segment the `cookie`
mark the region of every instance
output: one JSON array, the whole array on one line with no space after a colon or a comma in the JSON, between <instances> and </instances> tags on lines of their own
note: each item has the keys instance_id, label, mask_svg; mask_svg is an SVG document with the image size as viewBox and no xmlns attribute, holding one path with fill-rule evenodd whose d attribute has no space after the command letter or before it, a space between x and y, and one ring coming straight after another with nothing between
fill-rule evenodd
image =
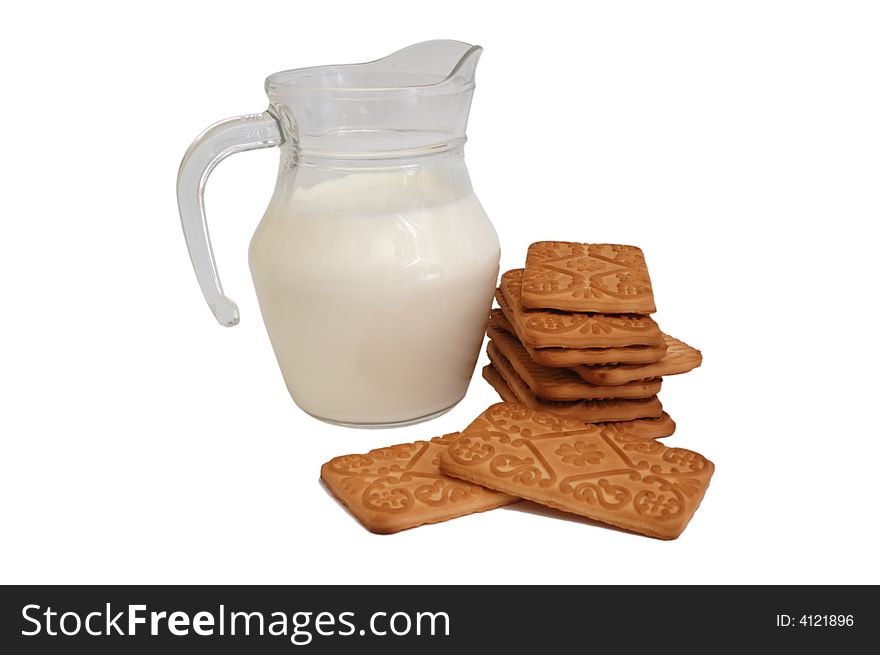
<instances>
[{"instance_id":1,"label":"cookie","mask_svg":"<svg viewBox=\"0 0 880 655\"><path fill-rule=\"evenodd\" d=\"M633 438L621 424L573 427L559 423L557 430L539 434L523 428L518 418L520 411L513 404L481 420L452 440L447 450L440 455L440 468L445 474L633 532L661 539L675 539L682 533L700 504L714 471L712 462L695 452L679 448L670 448L657 441Z\"/></svg>"},{"instance_id":2,"label":"cookie","mask_svg":"<svg viewBox=\"0 0 880 655\"><path fill-rule=\"evenodd\" d=\"M656 311L650 279L643 253L639 247L613 244L588 244L552 241L532 243L528 250L523 278L522 303L524 307L562 310L574 312L594 312L612 314L634 313L649 314Z\"/></svg>"},{"instance_id":3,"label":"cookie","mask_svg":"<svg viewBox=\"0 0 880 655\"><path fill-rule=\"evenodd\" d=\"M702 361L702 355L700 351L668 335L664 335L668 348L666 354L657 362L641 365L632 365L624 364L597 366L580 366L572 368L582 379L593 384L602 385L624 385L635 381L685 373L700 366Z\"/></svg>"},{"instance_id":4,"label":"cookie","mask_svg":"<svg viewBox=\"0 0 880 655\"><path fill-rule=\"evenodd\" d=\"M531 408L550 412L591 423L615 421L627 421L640 418L658 417L662 415L662 406L657 396L641 399L620 399L564 401L545 400L536 396L513 368L507 359L493 349L488 352L490 360L501 377L522 403Z\"/></svg>"},{"instance_id":5,"label":"cookie","mask_svg":"<svg viewBox=\"0 0 880 655\"><path fill-rule=\"evenodd\" d=\"M576 349L558 348L533 348L523 343L531 358L541 365L552 367L571 367L581 365L595 365L617 363L651 363L663 357L667 347L665 341L662 346L638 346ZM515 315L502 292L495 294L501 309L491 311L490 323L494 321L498 327L516 335L522 344L521 332L516 328Z\"/></svg>"},{"instance_id":6,"label":"cookie","mask_svg":"<svg viewBox=\"0 0 880 655\"><path fill-rule=\"evenodd\" d=\"M429 440L375 449L367 453L337 457L322 465L321 477L330 491L369 530L379 533L392 533L425 524L436 523L468 514L484 511L518 501L517 497L463 482L445 475L439 469L439 457L458 432ZM528 409L520 405L498 403L491 406L465 429L482 430L486 420L502 420L501 416L516 416L519 425L531 434L543 434L566 427L573 428L584 426L583 422ZM674 432L675 424L665 413L662 418L631 421L619 428L631 440L644 440L668 436Z\"/></svg>"},{"instance_id":7,"label":"cookie","mask_svg":"<svg viewBox=\"0 0 880 655\"><path fill-rule=\"evenodd\" d=\"M424 441L420 441L372 450L367 453L337 457L324 464L321 469L321 478L337 499L371 532L387 534L430 523L435 523L515 502L518 498L444 476L438 469L438 456L457 433Z\"/></svg>"},{"instance_id":8,"label":"cookie","mask_svg":"<svg viewBox=\"0 0 880 655\"><path fill-rule=\"evenodd\" d=\"M501 376L497 369L491 364L482 367L482 376L498 394L503 401L511 403L522 403L521 399L514 393Z\"/></svg>"},{"instance_id":9,"label":"cookie","mask_svg":"<svg viewBox=\"0 0 880 655\"><path fill-rule=\"evenodd\" d=\"M524 344L534 348L600 348L634 346L663 346L663 339L658 325L651 317L632 314L621 314L577 313L537 309L526 309L521 303L523 269L512 269L501 276L500 289L514 313L511 319L515 324Z\"/></svg>"},{"instance_id":10,"label":"cookie","mask_svg":"<svg viewBox=\"0 0 880 655\"><path fill-rule=\"evenodd\" d=\"M472 422L462 433L483 430L493 426L506 425L508 430L530 434L539 434L567 429L576 429L582 425L617 426L622 434L626 434L628 439L655 439L671 436L675 432L676 424L666 412L659 417L638 419L632 421L600 423L593 424L545 411L527 407L518 401L505 399L505 402L493 404ZM484 377L498 375L493 366L489 365L483 369ZM503 385L503 380L498 376L497 380Z\"/></svg>"},{"instance_id":11,"label":"cookie","mask_svg":"<svg viewBox=\"0 0 880 655\"><path fill-rule=\"evenodd\" d=\"M488 349L495 349L508 360L515 371L535 395L543 399L564 401L618 398L646 398L657 394L661 387L661 379L640 380L617 386L602 386L588 383L570 369L548 367L541 365L534 361L516 337L492 324L487 327L487 333L491 340Z\"/></svg>"}]
</instances>

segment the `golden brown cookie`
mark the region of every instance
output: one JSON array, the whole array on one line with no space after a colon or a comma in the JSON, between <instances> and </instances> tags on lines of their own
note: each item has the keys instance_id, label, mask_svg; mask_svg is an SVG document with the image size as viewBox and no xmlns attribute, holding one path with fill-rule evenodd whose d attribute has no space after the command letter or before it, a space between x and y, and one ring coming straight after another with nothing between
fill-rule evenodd
<instances>
[{"instance_id":1,"label":"golden brown cookie","mask_svg":"<svg viewBox=\"0 0 880 655\"><path fill-rule=\"evenodd\" d=\"M572 368L582 379L593 384L602 385L624 385L635 381L685 373L700 366L702 361L702 355L700 351L668 335L664 335L668 346L666 354L657 362L641 365L634 365L622 364L598 366L580 366Z\"/></svg>"},{"instance_id":2,"label":"golden brown cookie","mask_svg":"<svg viewBox=\"0 0 880 655\"><path fill-rule=\"evenodd\" d=\"M634 246L610 244L588 244L552 241L535 242L529 247L523 276L522 303L525 308L552 309L575 312L595 312L611 314L633 313L638 314L649 314L656 311L648 269L641 249Z\"/></svg>"},{"instance_id":3,"label":"golden brown cookie","mask_svg":"<svg viewBox=\"0 0 880 655\"><path fill-rule=\"evenodd\" d=\"M659 346L628 346L601 348L533 348L525 343L522 338L522 330L517 326L514 296L504 295L503 287L495 292L495 298L502 309L492 315L496 318L503 317L502 329L506 329L517 337L535 361L545 366L578 366L582 364L614 364L618 363L645 364L658 361L666 352L666 342ZM508 298L514 299L508 303Z\"/></svg>"},{"instance_id":4,"label":"golden brown cookie","mask_svg":"<svg viewBox=\"0 0 880 655\"><path fill-rule=\"evenodd\" d=\"M494 349L487 351L491 362L501 377L522 403L531 408L549 412L591 423L614 421L628 421L640 418L658 417L662 415L662 405L656 396L640 399L620 399L564 401L547 400L537 397L517 373L508 360Z\"/></svg>"},{"instance_id":5,"label":"golden brown cookie","mask_svg":"<svg viewBox=\"0 0 880 655\"><path fill-rule=\"evenodd\" d=\"M505 404L500 410L495 406L486 411L492 415L480 418L451 442L447 451L440 455L440 470L451 476L631 531L662 539L674 539L680 535L699 506L714 471L714 465L700 454L679 448L670 448L657 441L633 438L623 424L574 427L561 424L552 432L535 433L523 426L517 406Z\"/></svg>"},{"instance_id":6,"label":"golden brown cookie","mask_svg":"<svg viewBox=\"0 0 880 655\"><path fill-rule=\"evenodd\" d=\"M660 391L662 380L658 378L636 381L627 384L615 386L602 386L588 383L570 369L544 366L534 361L516 337L490 323L486 330L490 340L488 350L495 349L509 361L514 370L524 381L535 395L543 399L567 401L618 398L645 398L655 395Z\"/></svg>"},{"instance_id":7,"label":"golden brown cookie","mask_svg":"<svg viewBox=\"0 0 880 655\"><path fill-rule=\"evenodd\" d=\"M438 456L458 434L454 433L430 440L375 449L367 453L337 457L322 465L321 477L329 489L365 527L376 533L391 533L424 524L436 523L468 514L487 510L517 501L516 497L469 484L447 476L440 471ZM480 430L487 417L508 413L514 408L521 427L530 434L540 434L558 429L562 426L573 427L584 426L583 422L534 411L518 405L504 406L503 402L491 406L466 428ZM633 440L666 437L675 431L675 423L665 414L659 419L646 419L627 422L620 430Z\"/></svg>"},{"instance_id":8,"label":"golden brown cookie","mask_svg":"<svg viewBox=\"0 0 880 655\"><path fill-rule=\"evenodd\" d=\"M659 326L651 317L632 314L573 313L554 310L526 309L521 302L523 269L513 269L502 274L499 290L509 299L508 304L513 311L512 319L523 343L533 348L599 348L637 346L663 346L663 341Z\"/></svg>"},{"instance_id":9,"label":"golden brown cookie","mask_svg":"<svg viewBox=\"0 0 880 655\"><path fill-rule=\"evenodd\" d=\"M321 478L330 490L368 530L378 533L392 533L429 523L435 523L515 502L518 498L444 476L438 469L438 454L444 450L456 433L426 441L420 441L372 450L367 453L337 457L324 464L321 469Z\"/></svg>"},{"instance_id":10,"label":"golden brown cookie","mask_svg":"<svg viewBox=\"0 0 880 655\"><path fill-rule=\"evenodd\" d=\"M462 433L502 424L508 426L508 430L530 434L538 434L566 429L573 429L588 423L549 412L529 408L516 400L508 400L492 405L472 422ZM630 439L653 439L667 437L675 433L676 424L665 411L660 417L639 419L623 422L596 423L591 425L616 426ZM491 364L483 368L484 377L498 375ZM503 385L503 381L499 375L496 379Z\"/></svg>"},{"instance_id":11,"label":"golden brown cookie","mask_svg":"<svg viewBox=\"0 0 880 655\"><path fill-rule=\"evenodd\" d=\"M491 363L483 367L482 372L482 376L498 394L503 401L510 403L517 403L522 404L522 400L515 394L503 379Z\"/></svg>"}]
</instances>

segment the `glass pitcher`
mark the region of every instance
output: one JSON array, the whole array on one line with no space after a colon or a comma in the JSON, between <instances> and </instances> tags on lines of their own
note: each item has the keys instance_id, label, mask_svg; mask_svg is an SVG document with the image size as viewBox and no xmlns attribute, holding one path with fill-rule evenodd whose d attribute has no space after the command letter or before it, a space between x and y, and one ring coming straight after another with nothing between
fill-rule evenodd
<instances>
[{"instance_id":1,"label":"glass pitcher","mask_svg":"<svg viewBox=\"0 0 880 655\"><path fill-rule=\"evenodd\" d=\"M210 244L203 201L204 186L214 166L231 153L279 145L280 162L274 194L249 246L249 263L263 319L289 393L302 410L321 420L352 426L390 426L430 419L450 409L464 396L476 363L497 278L500 251L497 234L473 192L463 153L476 67L482 48L457 41L441 40L417 44L370 63L297 69L273 74L264 83L271 104L265 112L225 120L207 129L188 149L181 164L177 189L179 209L188 249L203 295L221 326L234 326L240 321L236 304L224 295Z\"/></svg>"}]
</instances>

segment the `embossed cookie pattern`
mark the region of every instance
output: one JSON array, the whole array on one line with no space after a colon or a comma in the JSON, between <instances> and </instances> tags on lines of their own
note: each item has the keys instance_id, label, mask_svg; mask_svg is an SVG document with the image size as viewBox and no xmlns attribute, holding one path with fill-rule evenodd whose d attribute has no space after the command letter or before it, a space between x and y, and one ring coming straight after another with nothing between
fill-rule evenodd
<instances>
[{"instance_id":1,"label":"embossed cookie pattern","mask_svg":"<svg viewBox=\"0 0 880 655\"><path fill-rule=\"evenodd\" d=\"M613 314L625 313L648 314L656 311L650 279L643 253L638 247L612 244L591 244L546 241L533 243L528 249L521 296L523 307L562 310L576 312L595 312Z\"/></svg>"},{"instance_id":2,"label":"embossed cookie pattern","mask_svg":"<svg viewBox=\"0 0 880 655\"><path fill-rule=\"evenodd\" d=\"M550 400L538 397L520 377L506 358L495 350L490 348L488 354L491 363L509 388L513 390L521 403L529 407L577 419L587 423L594 423L614 421L628 421L641 418L659 417L662 413L662 405L656 395L647 398L631 399L604 399L565 401Z\"/></svg>"},{"instance_id":3,"label":"embossed cookie pattern","mask_svg":"<svg viewBox=\"0 0 880 655\"><path fill-rule=\"evenodd\" d=\"M700 366L702 362L702 355L700 351L679 340L668 335L664 335L667 345L666 354L656 362L641 365L619 364L591 366L577 366L572 368L582 379L593 384L602 385L623 385L634 381L686 373Z\"/></svg>"},{"instance_id":4,"label":"embossed cookie pattern","mask_svg":"<svg viewBox=\"0 0 880 655\"><path fill-rule=\"evenodd\" d=\"M519 500L514 497L446 476L438 470L438 456L457 433L424 441L397 445L373 450L365 454L356 454L337 457L324 464L321 469L321 477L332 492L369 530L379 533L391 533L428 523L435 523L468 514L492 509Z\"/></svg>"},{"instance_id":5,"label":"embossed cookie pattern","mask_svg":"<svg viewBox=\"0 0 880 655\"><path fill-rule=\"evenodd\" d=\"M512 269L502 274L500 288L513 312L511 319L516 323L523 343L535 348L559 347L564 348L596 348L638 346L662 346L663 342L659 326L651 317L634 314L575 313L541 309L527 309L521 304L523 269Z\"/></svg>"},{"instance_id":6,"label":"embossed cookie pattern","mask_svg":"<svg viewBox=\"0 0 880 655\"><path fill-rule=\"evenodd\" d=\"M519 403L511 402L494 403L477 417L462 433L481 432L496 432L500 434L510 434L530 436L581 429L585 427L584 422L550 412L529 408ZM640 419L626 422L596 424L605 427L614 426L625 440L639 440L660 438L673 435L676 425L665 412L661 417ZM449 435L451 443L458 434Z\"/></svg>"},{"instance_id":7,"label":"embossed cookie pattern","mask_svg":"<svg viewBox=\"0 0 880 655\"><path fill-rule=\"evenodd\" d=\"M447 476L439 470L439 457L459 433L454 433L430 440L379 448L364 454L354 454L337 457L322 465L321 478L334 495L369 530L379 533L392 533L429 523L435 523L516 502L520 498ZM529 409L517 404L497 403L478 416L465 430L484 431L486 425L531 434L542 434L558 430L585 427L583 422ZM630 441L644 440L671 435L676 425L667 415L660 418L633 421L620 428Z\"/></svg>"},{"instance_id":8,"label":"embossed cookie pattern","mask_svg":"<svg viewBox=\"0 0 880 655\"><path fill-rule=\"evenodd\" d=\"M468 429L454 439L440 459L441 470L450 475L632 531L663 539L675 539L684 530L702 500L715 466L700 454L679 448L670 448L654 440L635 439L620 423L610 426L561 427L558 431L536 432L503 416L488 416L481 429Z\"/></svg>"},{"instance_id":9,"label":"embossed cookie pattern","mask_svg":"<svg viewBox=\"0 0 880 655\"><path fill-rule=\"evenodd\" d=\"M496 349L508 360L515 371L536 396L549 400L560 400L564 401L618 398L647 398L660 392L662 380L658 378L634 381L623 385L611 386L596 385L585 381L571 369L565 368L544 366L535 362L516 337L507 331L498 328L494 322L490 322L486 332L491 339L486 349Z\"/></svg>"},{"instance_id":10,"label":"embossed cookie pattern","mask_svg":"<svg viewBox=\"0 0 880 655\"><path fill-rule=\"evenodd\" d=\"M587 348L570 348L548 347L534 348L523 341L523 330L516 318L516 314L503 292L497 291L495 296L501 309L492 311L491 317L502 319L500 327L516 335L535 361L546 366L568 366L619 363L647 363L659 360L664 354L667 347L665 341L659 346L619 346Z\"/></svg>"}]
</instances>

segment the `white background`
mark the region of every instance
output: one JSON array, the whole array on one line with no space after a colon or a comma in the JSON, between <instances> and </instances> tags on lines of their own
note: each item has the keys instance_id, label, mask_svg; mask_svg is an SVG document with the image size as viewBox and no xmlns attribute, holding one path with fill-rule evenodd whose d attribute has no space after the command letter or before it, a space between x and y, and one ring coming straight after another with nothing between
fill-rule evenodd
<instances>
[{"instance_id":1,"label":"white background","mask_svg":"<svg viewBox=\"0 0 880 655\"><path fill-rule=\"evenodd\" d=\"M0 24L2 139L0 149L0 279L3 307L0 346L1 582L179 583L490 582L878 583L878 321L877 222L880 217L880 13L870 2L627 2L609 3L347 2L155 3L16 3ZM262 325L247 266L247 244L273 189L278 152L270 149L236 156L219 166L208 186L209 220L224 287L242 308L239 328L220 329L201 298L180 231L174 189L179 159L195 134L218 118L264 110L263 77L279 69L371 59L428 38L454 38L483 45L466 155L475 188L500 233L503 269L522 265L527 244L539 238L634 243L646 250L663 329L703 350L704 367L666 382L660 398L679 426L668 443L697 450L716 462L717 471L700 510L679 541L663 542L516 509L502 509L386 537L369 534L335 503L318 483L319 465L330 457L461 429L498 397L477 375L463 403L441 419L403 430L355 431L324 425L299 412L287 394Z\"/></svg>"}]
</instances>

